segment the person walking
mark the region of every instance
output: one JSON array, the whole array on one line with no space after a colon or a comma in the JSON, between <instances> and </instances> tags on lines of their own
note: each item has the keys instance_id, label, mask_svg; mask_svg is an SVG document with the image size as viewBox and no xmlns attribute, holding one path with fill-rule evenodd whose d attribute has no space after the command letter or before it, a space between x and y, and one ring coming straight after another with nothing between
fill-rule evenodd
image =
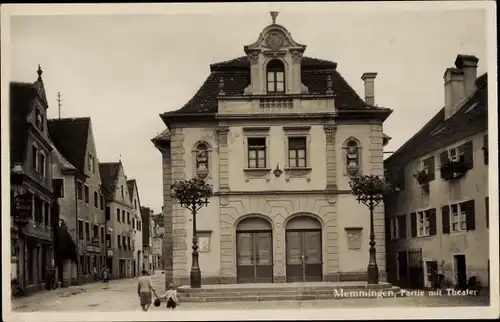
<instances>
[{"instance_id":1,"label":"person walking","mask_svg":"<svg viewBox=\"0 0 500 322\"><path fill-rule=\"evenodd\" d=\"M156 297L158 297L157 296L153 287L151 279L148 275L148 272L145 270L142 271L142 277L141 275L138 279L138 283L137 290L140 301L140 307L141 305L143 311L148 311L149 307L151 306L152 300L152 294L154 293Z\"/></svg>"},{"instance_id":2,"label":"person walking","mask_svg":"<svg viewBox=\"0 0 500 322\"><path fill-rule=\"evenodd\" d=\"M105 266L103 270L102 275L103 282L108 283L109 281L109 270L107 266Z\"/></svg>"}]
</instances>

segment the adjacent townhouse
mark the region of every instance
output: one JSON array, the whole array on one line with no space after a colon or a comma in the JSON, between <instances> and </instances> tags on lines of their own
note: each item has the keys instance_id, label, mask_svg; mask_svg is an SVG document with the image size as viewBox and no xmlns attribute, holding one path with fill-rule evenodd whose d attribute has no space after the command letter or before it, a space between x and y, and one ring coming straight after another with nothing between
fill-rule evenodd
<instances>
[{"instance_id":1,"label":"adjacent townhouse","mask_svg":"<svg viewBox=\"0 0 500 322\"><path fill-rule=\"evenodd\" d=\"M39 78L33 83L10 82L10 141L11 217L11 261L12 273L11 278L16 280L20 288L27 292L43 289L46 276L46 268L53 265L54 251L53 239L54 225L57 221L52 218L51 207L53 202L52 179L52 148L47 127L47 109L49 108L42 78L42 71L39 65L37 73Z\"/></svg>"},{"instance_id":2,"label":"adjacent townhouse","mask_svg":"<svg viewBox=\"0 0 500 322\"><path fill-rule=\"evenodd\" d=\"M52 166L53 170L53 181L55 197L59 200L59 218L65 225L76 244L78 256L76 266L69 260L64 264L63 281L67 283L85 283L100 278L97 274L106 263L105 229L112 229L105 220L105 200L101 185L101 181L96 148L91 121L89 117L80 118L62 118L49 120L48 125L50 136L55 148L55 161Z\"/></svg>"},{"instance_id":3,"label":"adjacent townhouse","mask_svg":"<svg viewBox=\"0 0 500 322\"><path fill-rule=\"evenodd\" d=\"M143 265L143 261L142 244L143 240L142 235L142 219L140 209L140 203L139 192L136 179L132 179L127 181L127 185L133 208L131 216L132 216L133 241L133 248L134 252L133 263L133 272L132 276L137 276L141 273Z\"/></svg>"},{"instance_id":4,"label":"adjacent townhouse","mask_svg":"<svg viewBox=\"0 0 500 322\"><path fill-rule=\"evenodd\" d=\"M164 227L163 222L163 217L162 213L153 216L152 221L153 226L152 235L152 244L153 262L153 266L157 269L164 269L163 248Z\"/></svg>"},{"instance_id":5,"label":"adjacent townhouse","mask_svg":"<svg viewBox=\"0 0 500 322\"><path fill-rule=\"evenodd\" d=\"M108 251L112 256L112 261L109 266L112 277L117 278L124 278L131 277L133 272L134 246L133 242L134 230L132 226L132 213L134 209L127 184L127 178L121 161L115 162L99 163L99 168L102 180L102 184L106 191L105 200L106 198L106 210L110 215L110 222L113 229L111 240L111 244Z\"/></svg>"},{"instance_id":6,"label":"adjacent townhouse","mask_svg":"<svg viewBox=\"0 0 500 322\"><path fill-rule=\"evenodd\" d=\"M153 260L152 235L153 228L152 230L152 221L151 217L154 215L153 211L148 207L141 207L142 227L143 228L142 235L143 241L142 239L143 245L143 268L149 272L154 272Z\"/></svg>"},{"instance_id":7,"label":"adjacent townhouse","mask_svg":"<svg viewBox=\"0 0 500 322\"><path fill-rule=\"evenodd\" d=\"M489 239L488 144L488 74L477 77L478 58L470 55L457 55L454 67L446 69L444 76L444 107L408 141L383 163L396 190L385 202L387 242L387 269L390 282L404 287L423 288L432 286L433 277L443 273L445 284L463 287L471 276L476 276L483 286L489 286Z\"/></svg>"}]
</instances>

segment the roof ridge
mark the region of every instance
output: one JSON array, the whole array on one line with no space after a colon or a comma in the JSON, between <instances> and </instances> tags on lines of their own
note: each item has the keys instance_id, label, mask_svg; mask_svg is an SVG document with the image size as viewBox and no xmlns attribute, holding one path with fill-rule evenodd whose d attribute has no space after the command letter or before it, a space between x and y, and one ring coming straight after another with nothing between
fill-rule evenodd
<instances>
[{"instance_id":1,"label":"roof ridge","mask_svg":"<svg viewBox=\"0 0 500 322\"><path fill-rule=\"evenodd\" d=\"M76 117L70 118L72 117L67 117L65 118L57 118L47 119L48 122L65 121L84 121L91 120L91 117Z\"/></svg>"}]
</instances>

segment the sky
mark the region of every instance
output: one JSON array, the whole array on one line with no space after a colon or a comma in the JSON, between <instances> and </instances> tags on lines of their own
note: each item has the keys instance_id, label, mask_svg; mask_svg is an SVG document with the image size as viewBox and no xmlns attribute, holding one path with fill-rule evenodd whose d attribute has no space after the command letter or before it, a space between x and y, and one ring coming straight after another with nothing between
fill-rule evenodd
<instances>
[{"instance_id":1,"label":"sky","mask_svg":"<svg viewBox=\"0 0 500 322\"><path fill-rule=\"evenodd\" d=\"M264 28L271 23L270 10L260 10L189 14L170 13L151 15L27 15L10 17L10 67L11 81L32 82L36 80L37 65L41 65L49 105L48 118L58 118L57 92L61 93L61 117L91 117L99 162L122 160L127 177L137 179L142 206L148 206L158 213L163 203L161 154L149 140L166 128L158 114L183 107L209 75L209 64L244 56L243 46L253 43ZM452 10L372 11L368 12L324 10L319 11L303 10L280 11L277 22L287 28L297 42L308 45L304 55L337 62L339 72L360 96L364 97L363 82L360 78L364 72L378 72L375 82L375 104L395 110L384 124L384 132L392 138L385 151L394 151L419 130L444 104L444 90L443 75L446 68L453 66L457 54L471 54L479 58L478 76L487 71L486 11L479 10Z\"/></svg>"}]
</instances>

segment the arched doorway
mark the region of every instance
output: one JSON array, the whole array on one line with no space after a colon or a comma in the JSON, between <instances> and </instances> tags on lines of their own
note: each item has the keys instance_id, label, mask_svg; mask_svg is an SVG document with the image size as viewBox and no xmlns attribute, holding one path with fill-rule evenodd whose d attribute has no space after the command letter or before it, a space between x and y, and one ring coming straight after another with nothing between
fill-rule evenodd
<instances>
[{"instance_id":1,"label":"arched doorway","mask_svg":"<svg viewBox=\"0 0 500 322\"><path fill-rule=\"evenodd\" d=\"M307 216L297 216L289 221L286 226L286 276L287 282L312 281L322 281L322 236L321 223L313 217Z\"/></svg>"},{"instance_id":2,"label":"arched doorway","mask_svg":"<svg viewBox=\"0 0 500 322\"><path fill-rule=\"evenodd\" d=\"M237 280L238 283L272 283L273 279L273 266L272 227L269 221L260 217L251 217L243 220L236 226L236 248Z\"/></svg>"}]
</instances>

